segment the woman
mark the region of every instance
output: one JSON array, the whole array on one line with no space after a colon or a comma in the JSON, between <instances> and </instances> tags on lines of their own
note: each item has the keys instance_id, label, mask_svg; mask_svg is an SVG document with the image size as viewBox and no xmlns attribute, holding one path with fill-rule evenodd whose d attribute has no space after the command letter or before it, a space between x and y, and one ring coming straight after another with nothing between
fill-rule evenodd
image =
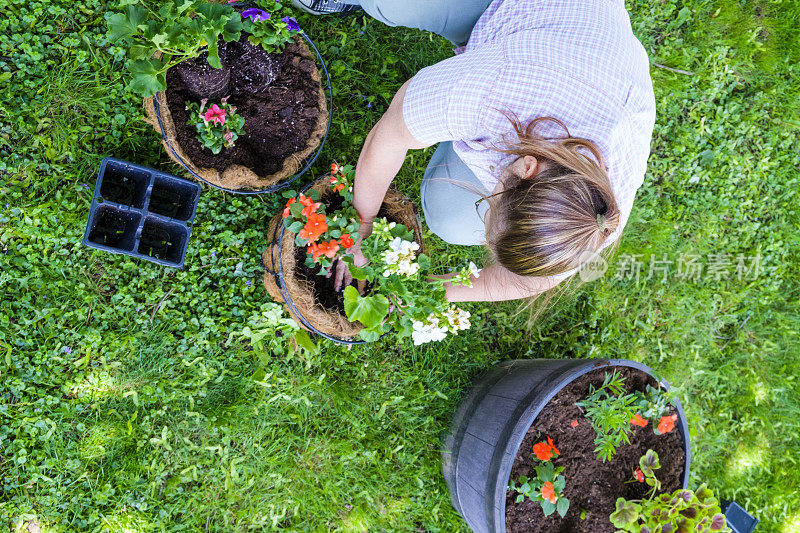
<instances>
[{"instance_id":1,"label":"woman","mask_svg":"<svg viewBox=\"0 0 800 533\"><path fill-rule=\"evenodd\" d=\"M655 115L655 107L647 55L633 34L623 0L586 0L579 2L536 0L495 0L485 7L485 1L361 0L365 11L389 24L432 29L458 43L469 35L465 48L454 57L421 70L400 88L387 111L368 135L356 166L354 205L363 219L362 237L367 236L387 189L402 165L407 151L438 144L421 184L423 214L430 229L447 242L464 245L487 244L495 260L470 287L448 286L449 301L498 301L533 296L550 289L576 272L578 265L618 239L630 213L635 193L643 181ZM351 250L359 261L363 260L357 245ZM345 270L337 269L337 283L341 283Z\"/></svg>"}]
</instances>

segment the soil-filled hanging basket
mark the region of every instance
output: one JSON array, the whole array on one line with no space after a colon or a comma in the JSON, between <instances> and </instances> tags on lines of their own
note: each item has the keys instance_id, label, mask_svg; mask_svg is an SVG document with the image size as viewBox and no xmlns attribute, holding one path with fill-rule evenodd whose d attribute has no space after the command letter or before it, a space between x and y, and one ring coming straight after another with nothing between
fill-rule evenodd
<instances>
[{"instance_id":1,"label":"soil-filled hanging basket","mask_svg":"<svg viewBox=\"0 0 800 533\"><path fill-rule=\"evenodd\" d=\"M325 278L304 266L306 249L295 245L295 234L284 227L281 212L270 220L268 229L269 245L261 257L265 269L264 286L275 301L283 303L292 317L304 328L336 342L347 344L359 344L363 342L355 339L363 327L357 322L352 324L344 314L342 292L333 290L334 276ZM412 201L397 191L390 189L386 195L378 216L404 225L413 231L415 241L422 247L420 218ZM325 199L335 196L327 175L303 189L313 188L319 192L323 203L327 203Z\"/></svg>"},{"instance_id":2,"label":"soil-filled hanging basket","mask_svg":"<svg viewBox=\"0 0 800 533\"><path fill-rule=\"evenodd\" d=\"M281 54L272 55L249 43L245 34L239 42L226 43L220 40L220 54L224 67L210 84L206 81L199 92L187 79L183 62L167 72L167 90L144 100L148 121L162 137L162 142L170 158L183 167L195 178L209 185L237 194L256 194L278 190L292 183L309 169L322 149L330 126L330 112L333 103L329 76L323 60L316 47L305 33L299 33ZM227 96L245 119L245 135L236 141L236 146L214 155L197 140L193 125L187 124L189 111L184 108L187 100L198 101L209 94L216 99ZM205 51L197 60L204 61Z\"/></svg>"},{"instance_id":3,"label":"soil-filled hanging basket","mask_svg":"<svg viewBox=\"0 0 800 533\"><path fill-rule=\"evenodd\" d=\"M455 413L449 431L445 436L442 457L443 471L454 506L475 533L500 533L520 531L543 533L558 531L603 533L616 530L608 520L618 496L627 497L625 491L647 491L643 483L624 483L632 477L633 468L619 466L633 457L635 462L650 447L659 452L666 491L670 492L688 485L690 458L689 432L680 402L676 399L674 405L678 418L674 431L656 437L650 427L635 428L627 451L620 446L614 460L620 463L598 463L599 472L583 466L596 460L593 441L594 431L574 403L575 396L587 393L590 385L601 385L606 372L614 370L627 375L626 384L633 386L656 385L652 370L637 362L617 359L567 360L508 360L495 366L476 380ZM527 472L525 461L531 454L530 446L538 440L543 440L543 435L554 438L560 452L555 466L565 466L566 490L574 483L569 509L563 520L555 513L546 518L537 504L527 500L517 506L512 491L508 491L509 480ZM531 511L531 523L524 522L517 514L526 504ZM605 492L615 493L608 503L602 503Z\"/></svg>"}]
</instances>

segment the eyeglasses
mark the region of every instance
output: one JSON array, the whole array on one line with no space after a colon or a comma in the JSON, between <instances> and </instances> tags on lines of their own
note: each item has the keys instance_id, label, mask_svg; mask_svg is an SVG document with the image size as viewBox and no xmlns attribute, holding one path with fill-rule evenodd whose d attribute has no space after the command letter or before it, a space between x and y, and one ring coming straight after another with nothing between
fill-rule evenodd
<instances>
[{"instance_id":1,"label":"eyeglasses","mask_svg":"<svg viewBox=\"0 0 800 533\"><path fill-rule=\"evenodd\" d=\"M484 196L475 201L475 205L476 213L483 223L484 221L484 217L480 215L479 207L480 203L491 198L504 194L507 191L502 191L488 196Z\"/></svg>"}]
</instances>

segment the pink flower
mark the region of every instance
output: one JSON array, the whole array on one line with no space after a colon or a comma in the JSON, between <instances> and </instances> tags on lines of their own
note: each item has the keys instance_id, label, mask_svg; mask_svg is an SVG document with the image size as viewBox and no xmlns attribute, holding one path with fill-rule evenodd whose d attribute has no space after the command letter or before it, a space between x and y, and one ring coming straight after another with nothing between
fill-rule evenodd
<instances>
[{"instance_id":1,"label":"pink flower","mask_svg":"<svg viewBox=\"0 0 800 533\"><path fill-rule=\"evenodd\" d=\"M207 123L210 121L223 125L225 122L226 112L216 104L213 104L203 116L204 121Z\"/></svg>"},{"instance_id":2,"label":"pink flower","mask_svg":"<svg viewBox=\"0 0 800 533\"><path fill-rule=\"evenodd\" d=\"M223 138L229 146L233 143L233 133L229 130L230 131L226 131L223 135Z\"/></svg>"}]
</instances>

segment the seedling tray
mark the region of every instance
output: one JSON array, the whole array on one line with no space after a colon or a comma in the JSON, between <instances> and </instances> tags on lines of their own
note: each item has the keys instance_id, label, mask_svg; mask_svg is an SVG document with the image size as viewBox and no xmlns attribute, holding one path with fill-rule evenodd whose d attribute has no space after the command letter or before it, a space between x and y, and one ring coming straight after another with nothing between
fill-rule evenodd
<instances>
[{"instance_id":1,"label":"seedling tray","mask_svg":"<svg viewBox=\"0 0 800 533\"><path fill-rule=\"evenodd\" d=\"M109 252L129 255L167 266L179 268L183 266L201 189L200 185L144 166L107 156L102 162L99 170L83 242L85 246Z\"/></svg>"}]
</instances>

